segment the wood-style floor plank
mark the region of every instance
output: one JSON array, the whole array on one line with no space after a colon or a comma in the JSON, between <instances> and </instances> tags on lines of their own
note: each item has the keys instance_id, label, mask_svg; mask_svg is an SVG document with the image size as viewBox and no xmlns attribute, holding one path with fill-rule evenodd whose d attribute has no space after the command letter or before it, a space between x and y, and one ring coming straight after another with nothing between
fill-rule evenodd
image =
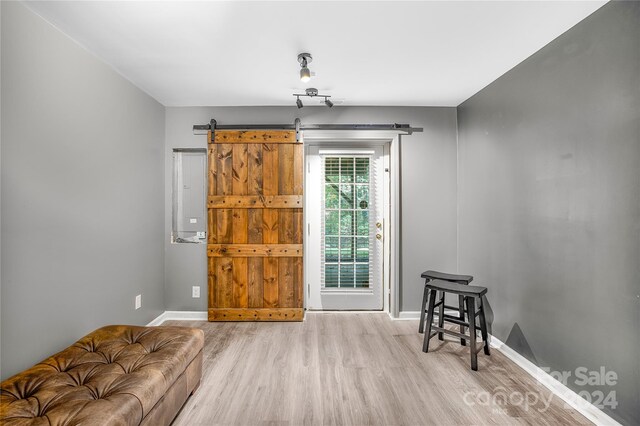
<instances>
[{"instance_id":1,"label":"wood-style floor plank","mask_svg":"<svg viewBox=\"0 0 640 426\"><path fill-rule=\"evenodd\" d=\"M489 358L481 353L478 357L479 372L470 371L468 348L452 340L442 343L434 338L430 353L421 353L422 335L417 333L417 321L392 321L385 313L321 313L307 312L304 323L229 323L194 321L167 321L165 325L200 327L205 333L204 364L201 386L187 402L174 422L175 426L214 425L439 425L590 424L588 420L560 400L497 350ZM530 392L551 403L546 410L543 401L527 408L521 404L479 404L470 407L465 401L476 401L478 395L514 394Z\"/></svg>"}]
</instances>

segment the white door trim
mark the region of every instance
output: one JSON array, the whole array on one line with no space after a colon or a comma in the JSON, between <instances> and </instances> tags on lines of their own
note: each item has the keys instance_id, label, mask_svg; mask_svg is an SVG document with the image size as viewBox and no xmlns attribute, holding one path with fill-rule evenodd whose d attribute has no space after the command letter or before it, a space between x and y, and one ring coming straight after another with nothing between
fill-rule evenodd
<instances>
[{"instance_id":1,"label":"white door trim","mask_svg":"<svg viewBox=\"0 0 640 426\"><path fill-rule=\"evenodd\" d=\"M389 147L390 151L389 158L390 171L389 175L390 199L391 206L389 210L390 216L390 229L387 231L390 238L390 246L389 250L390 258L390 278L389 313L392 318L398 318L400 311L400 284L401 276L400 272L401 268L400 260L401 235L400 212L400 148L401 136L397 133L394 138L389 142Z\"/></svg>"}]
</instances>

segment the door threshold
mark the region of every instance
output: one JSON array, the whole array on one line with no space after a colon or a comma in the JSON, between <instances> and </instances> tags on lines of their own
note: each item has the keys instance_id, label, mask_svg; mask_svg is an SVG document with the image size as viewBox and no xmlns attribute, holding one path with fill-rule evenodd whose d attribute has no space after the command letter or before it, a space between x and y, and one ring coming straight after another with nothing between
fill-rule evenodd
<instances>
[{"instance_id":1,"label":"door threshold","mask_svg":"<svg viewBox=\"0 0 640 426\"><path fill-rule=\"evenodd\" d=\"M389 313L383 310L330 310L332 309L322 310L308 309L307 308L306 313Z\"/></svg>"}]
</instances>

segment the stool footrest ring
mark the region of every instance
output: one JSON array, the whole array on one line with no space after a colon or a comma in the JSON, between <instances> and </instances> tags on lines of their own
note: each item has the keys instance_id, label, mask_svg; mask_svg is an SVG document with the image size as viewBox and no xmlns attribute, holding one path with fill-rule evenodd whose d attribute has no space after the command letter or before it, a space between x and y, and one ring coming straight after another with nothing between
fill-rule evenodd
<instances>
[{"instance_id":1,"label":"stool footrest ring","mask_svg":"<svg viewBox=\"0 0 640 426\"><path fill-rule=\"evenodd\" d=\"M463 339L468 340L472 337L471 336L466 334L461 333L451 330L444 328L443 328L436 326L432 326L431 328L432 330L436 330L438 332L442 332L446 334L458 337Z\"/></svg>"}]
</instances>

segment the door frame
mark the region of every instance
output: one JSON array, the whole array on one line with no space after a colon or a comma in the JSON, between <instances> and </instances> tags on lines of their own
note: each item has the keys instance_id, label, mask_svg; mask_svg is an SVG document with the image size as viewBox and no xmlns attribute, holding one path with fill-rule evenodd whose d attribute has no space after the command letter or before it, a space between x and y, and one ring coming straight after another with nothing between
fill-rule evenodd
<instances>
[{"instance_id":1,"label":"door frame","mask_svg":"<svg viewBox=\"0 0 640 426\"><path fill-rule=\"evenodd\" d=\"M375 146L383 146L384 173L383 184L388 190L389 197L385 197L385 213L387 218L384 222L384 228L383 295L383 311L389 314L393 318L398 318L399 314L400 251L400 161L400 136L397 132L365 131L304 131L304 184L306 188L309 171L307 169L309 153L309 146L320 146L324 148L336 148L340 146L353 146L365 148ZM310 284L306 277L310 277L308 269L309 263L307 256L309 243L308 238L304 238L304 269L305 281L304 290L305 294L304 305L306 310L309 296ZM309 223L306 214L308 201L304 190L305 233L308 237Z\"/></svg>"}]
</instances>

